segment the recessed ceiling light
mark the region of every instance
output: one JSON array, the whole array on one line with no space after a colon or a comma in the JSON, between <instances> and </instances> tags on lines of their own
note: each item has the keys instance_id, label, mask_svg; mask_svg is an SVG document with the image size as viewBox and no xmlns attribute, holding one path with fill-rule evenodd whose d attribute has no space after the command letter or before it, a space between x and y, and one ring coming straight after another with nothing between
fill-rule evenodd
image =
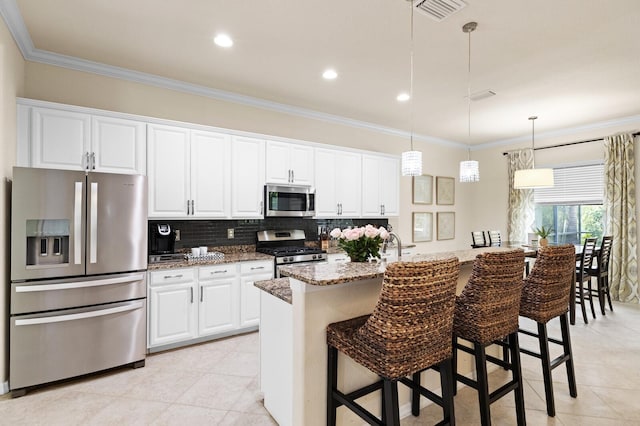
<instances>
[{"instance_id":1,"label":"recessed ceiling light","mask_svg":"<svg viewBox=\"0 0 640 426\"><path fill-rule=\"evenodd\" d=\"M323 74L322 73L323 78L330 80L336 79L338 74L337 73L335 70L331 69L326 69L328 70L325 70Z\"/></svg>"},{"instance_id":2,"label":"recessed ceiling light","mask_svg":"<svg viewBox=\"0 0 640 426\"><path fill-rule=\"evenodd\" d=\"M219 34L215 36L214 41L215 44L221 47L227 48L232 46L233 44L233 40L226 34Z\"/></svg>"},{"instance_id":3,"label":"recessed ceiling light","mask_svg":"<svg viewBox=\"0 0 640 426\"><path fill-rule=\"evenodd\" d=\"M404 102L409 100L410 99L410 95L407 93L403 92L398 95L396 99L398 100L396 101Z\"/></svg>"}]
</instances>

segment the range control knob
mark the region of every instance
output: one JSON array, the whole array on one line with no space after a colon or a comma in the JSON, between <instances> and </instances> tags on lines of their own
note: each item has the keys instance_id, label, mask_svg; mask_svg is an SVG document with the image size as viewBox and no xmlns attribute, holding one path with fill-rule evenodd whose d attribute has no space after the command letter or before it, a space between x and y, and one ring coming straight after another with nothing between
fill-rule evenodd
<instances>
[{"instance_id":1,"label":"range control knob","mask_svg":"<svg viewBox=\"0 0 640 426\"><path fill-rule=\"evenodd\" d=\"M318 256L314 254L313 256L312 254L312 259L314 259L315 260Z\"/></svg>"}]
</instances>

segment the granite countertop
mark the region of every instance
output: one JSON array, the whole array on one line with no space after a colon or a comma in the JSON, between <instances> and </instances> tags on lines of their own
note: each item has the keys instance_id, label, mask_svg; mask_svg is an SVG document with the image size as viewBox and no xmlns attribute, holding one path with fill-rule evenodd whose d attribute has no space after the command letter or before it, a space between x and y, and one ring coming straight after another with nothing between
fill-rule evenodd
<instances>
[{"instance_id":1,"label":"granite countertop","mask_svg":"<svg viewBox=\"0 0 640 426\"><path fill-rule=\"evenodd\" d=\"M254 286L292 305L292 294L290 286L290 282L289 278L276 278L278 279L266 280L258 281L254 282Z\"/></svg>"},{"instance_id":2,"label":"granite countertop","mask_svg":"<svg viewBox=\"0 0 640 426\"><path fill-rule=\"evenodd\" d=\"M368 279L382 278L386 269L387 262L344 263L322 263L300 266L279 266L280 275L297 279L311 285L326 286ZM400 261L413 262L436 260L457 257L461 265L472 263L479 253L512 250L505 247L487 247L482 248L408 256L402 257Z\"/></svg>"},{"instance_id":3,"label":"granite countertop","mask_svg":"<svg viewBox=\"0 0 640 426\"><path fill-rule=\"evenodd\" d=\"M255 252L237 252L233 253L224 253L224 258L216 260L206 260L191 262L184 260L151 264L148 265L148 271L169 269L184 268L198 266L204 266L222 264L240 262L264 260L273 260L273 256Z\"/></svg>"}]
</instances>

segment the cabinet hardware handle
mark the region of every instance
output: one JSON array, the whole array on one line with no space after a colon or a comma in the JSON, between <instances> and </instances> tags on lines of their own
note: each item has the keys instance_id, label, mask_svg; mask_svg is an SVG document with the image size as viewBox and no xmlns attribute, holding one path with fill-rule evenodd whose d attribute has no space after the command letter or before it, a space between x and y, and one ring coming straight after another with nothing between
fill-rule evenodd
<instances>
[{"instance_id":1,"label":"cabinet hardware handle","mask_svg":"<svg viewBox=\"0 0 640 426\"><path fill-rule=\"evenodd\" d=\"M211 274L226 273L227 273L227 270L219 270L215 271L209 273Z\"/></svg>"},{"instance_id":2,"label":"cabinet hardware handle","mask_svg":"<svg viewBox=\"0 0 640 426\"><path fill-rule=\"evenodd\" d=\"M386 207L383 203L382 205L382 214L385 215L386 213Z\"/></svg>"},{"instance_id":3,"label":"cabinet hardware handle","mask_svg":"<svg viewBox=\"0 0 640 426\"><path fill-rule=\"evenodd\" d=\"M291 182L294 183L295 179L294 170L291 170Z\"/></svg>"},{"instance_id":4,"label":"cabinet hardware handle","mask_svg":"<svg viewBox=\"0 0 640 426\"><path fill-rule=\"evenodd\" d=\"M181 274L177 274L179 275L165 275L164 278L165 279L177 278L181 278L184 276Z\"/></svg>"},{"instance_id":5,"label":"cabinet hardware handle","mask_svg":"<svg viewBox=\"0 0 640 426\"><path fill-rule=\"evenodd\" d=\"M200 286L200 302L203 302L203 286Z\"/></svg>"},{"instance_id":6,"label":"cabinet hardware handle","mask_svg":"<svg viewBox=\"0 0 640 426\"><path fill-rule=\"evenodd\" d=\"M83 168L86 170L89 170L89 152L85 152L83 155L83 161L82 159L83 164Z\"/></svg>"},{"instance_id":7,"label":"cabinet hardware handle","mask_svg":"<svg viewBox=\"0 0 640 426\"><path fill-rule=\"evenodd\" d=\"M187 200L186 199L187 215L190 215L190 202L191 201Z\"/></svg>"},{"instance_id":8,"label":"cabinet hardware handle","mask_svg":"<svg viewBox=\"0 0 640 426\"><path fill-rule=\"evenodd\" d=\"M193 287L190 287L190 290L191 302L193 305L194 300L193 295Z\"/></svg>"},{"instance_id":9,"label":"cabinet hardware handle","mask_svg":"<svg viewBox=\"0 0 640 426\"><path fill-rule=\"evenodd\" d=\"M193 200L191 200L191 215L194 215L195 213L195 201Z\"/></svg>"},{"instance_id":10,"label":"cabinet hardware handle","mask_svg":"<svg viewBox=\"0 0 640 426\"><path fill-rule=\"evenodd\" d=\"M338 216L340 213L340 205L338 202L336 205L336 212Z\"/></svg>"},{"instance_id":11,"label":"cabinet hardware handle","mask_svg":"<svg viewBox=\"0 0 640 426\"><path fill-rule=\"evenodd\" d=\"M94 170L95 170L95 152L92 152L91 155L91 169Z\"/></svg>"},{"instance_id":12,"label":"cabinet hardware handle","mask_svg":"<svg viewBox=\"0 0 640 426\"><path fill-rule=\"evenodd\" d=\"M265 269L265 267L263 266L259 266L261 267L251 267L251 270L256 270Z\"/></svg>"},{"instance_id":13,"label":"cabinet hardware handle","mask_svg":"<svg viewBox=\"0 0 640 426\"><path fill-rule=\"evenodd\" d=\"M288 172L288 182L291 183L292 181L292 170L289 169Z\"/></svg>"}]
</instances>

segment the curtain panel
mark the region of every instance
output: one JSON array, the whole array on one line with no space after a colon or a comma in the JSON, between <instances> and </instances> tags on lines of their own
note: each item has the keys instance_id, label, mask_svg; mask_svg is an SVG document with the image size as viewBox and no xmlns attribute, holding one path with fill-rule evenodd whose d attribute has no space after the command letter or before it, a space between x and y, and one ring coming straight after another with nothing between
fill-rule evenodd
<instances>
[{"instance_id":1,"label":"curtain panel","mask_svg":"<svg viewBox=\"0 0 640 426\"><path fill-rule=\"evenodd\" d=\"M604 138L605 154L604 171L604 182L605 186L604 203L606 214L606 234L613 236L609 276L610 292L613 299L628 302L640 303L637 272L637 242L634 140L632 134L618 134Z\"/></svg>"},{"instance_id":2,"label":"curtain panel","mask_svg":"<svg viewBox=\"0 0 640 426\"><path fill-rule=\"evenodd\" d=\"M508 160L508 181L509 185L508 192L508 217L507 232L509 241L520 242L526 242L528 233L533 229L535 219L534 194L534 189L514 189L514 175L517 170L533 168L534 162L534 153L532 149L525 149L516 151L508 152L507 156Z\"/></svg>"}]
</instances>

